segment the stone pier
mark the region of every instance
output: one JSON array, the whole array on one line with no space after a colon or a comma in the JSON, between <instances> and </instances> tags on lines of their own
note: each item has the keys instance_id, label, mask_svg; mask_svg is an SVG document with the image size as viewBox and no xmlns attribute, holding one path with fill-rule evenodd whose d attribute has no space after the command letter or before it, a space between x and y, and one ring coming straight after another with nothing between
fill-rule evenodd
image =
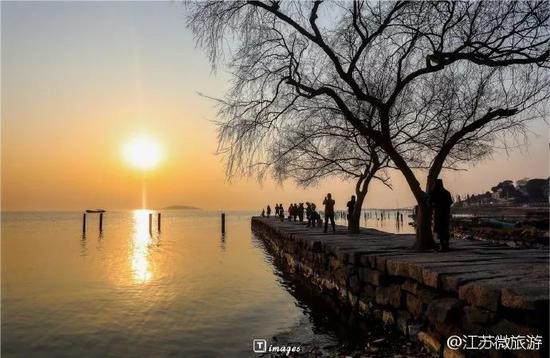
<instances>
[{"instance_id":1,"label":"stone pier","mask_svg":"<svg viewBox=\"0 0 550 358\"><path fill-rule=\"evenodd\" d=\"M535 249L517 249L490 243L461 240L451 241L452 251L444 252L411 252L414 236L391 234L372 229L363 229L359 235L347 235L345 227L337 227L337 234L323 234L321 228L307 228L305 224L269 218L252 217L252 230L284 264L287 270L305 277L324 294L337 298L342 305L350 306L360 316L381 321L420 341L435 354L445 357L477 357L492 356L548 357L549 295L549 254L547 250ZM490 336L499 337L507 349L478 350L470 349L450 349L447 344L447 338L458 335L467 347L471 349L473 342L465 342L464 335ZM514 342L534 344L533 349L511 349ZM510 340L503 337L529 336L534 338ZM477 345L482 344L481 339L475 338ZM543 337L539 346L537 336Z\"/></svg>"}]
</instances>

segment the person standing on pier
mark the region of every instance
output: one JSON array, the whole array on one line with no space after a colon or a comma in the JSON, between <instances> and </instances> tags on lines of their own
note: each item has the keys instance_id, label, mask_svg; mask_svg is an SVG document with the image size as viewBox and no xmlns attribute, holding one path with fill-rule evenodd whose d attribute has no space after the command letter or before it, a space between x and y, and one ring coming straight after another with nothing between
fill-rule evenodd
<instances>
[{"instance_id":1,"label":"person standing on pier","mask_svg":"<svg viewBox=\"0 0 550 358\"><path fill-rule=\"evenodd\" d=\"M451 195L444 187L441 179L437 179L432 188L430 195L430 200L433 210L433 231L440 243L441 247L441 251L447 251L449 247L450 227L450 208L453 202Z\"/></svg>"},{"instance_id":2,"label":"person standing on pier","mask_svg":"<svg viewBox=\"0 0 550 358\"><path fill-rule=\"evenodd\" d=\"M303 222L304 216L305 206L304 208L304 203L300 203L298 209L298 217L300 222Z\"/></svg>"},{"instance_id":3,"label":"person standing on pier","mask_svg":"<svg viewBox=\"0 0 550 358\"><path fill-rule=\"evenodd\" d=\"M270 217L271 211L271 209L269 205L267 205L267 212L266 210L267 214L267 217Z\"/></svg>"},{"instance_id":4,"label":"person standing on pier","mask_svg":"<svg viewBox=\"0 0 550 358\"><path fill-rule=\"evenodd\" d=\"M347 219L348 221L352 218L354 210L355 205L356 203L356 199L354 195L352 195L351 198L351 200L347 202L348 214Z\"/></svg>"},{"instance_id":5,"label":"person standing on pier","mask_svg":"<svg viewBox=\"0 0 550 358\"><path fill-rule=\"evenodd\" d=\"M334 209L335 202L336 201L332 199L331 193L328 193L323 202L323 203L325 207L324 211L325 217L324 233L327 233L328 229L328 223L329 219L330 219L333 231L335 233Z\"/></svg>"},{"instance_id":6,"label":"person standing on pier","mask_svg":"<svg viewBox=\"0 0 550 358\"><path fill-rule=\"evenodd\" d=\"M306 202L306 208L305 210L307 222L308 222L307 227L310 227L311 225L311 215L312 211L311 204L312 203Z\"/></svg>"}]
</instances>

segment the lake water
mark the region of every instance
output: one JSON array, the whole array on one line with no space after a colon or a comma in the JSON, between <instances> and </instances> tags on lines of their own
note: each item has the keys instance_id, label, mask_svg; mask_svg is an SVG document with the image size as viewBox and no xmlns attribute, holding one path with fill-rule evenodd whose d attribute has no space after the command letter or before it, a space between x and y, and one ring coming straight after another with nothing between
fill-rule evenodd
<instances>
[{"instance_id":1,"label":"lake water","mask_svg":"<svg viewBox=\"0 0 550 358\"><path fill-rule=\"evenodd\" d=\"M153 231L149 233L147 211L108 212L104 215L103 234L98 233L98 214L88 214L87 233L82 236L82 214L78 212L24 213L2 213L2 283L2 302L1 333L3 357L16 356L155 356L256 356L251 349L253 339L292 336L299 332L299 342L317 345L336 344L341 341L341 332L335 332L332 323L313 318L319 311L300 298L293 287L273 265L261 242L251 234L249 212L228 212L226 235L221 237L219 213L198 211L172 211L163 213L161 234L156 231L156 216Z\"/></svg>"}]
</instances>

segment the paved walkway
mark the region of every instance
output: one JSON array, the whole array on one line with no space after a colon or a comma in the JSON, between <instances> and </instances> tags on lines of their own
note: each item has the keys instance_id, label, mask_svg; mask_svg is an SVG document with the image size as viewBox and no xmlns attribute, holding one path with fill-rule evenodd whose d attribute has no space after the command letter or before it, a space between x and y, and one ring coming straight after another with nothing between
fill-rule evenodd
<instances>
[{"instance_id":1,"label":"paved walkway","mask_svg":"<svg viewBox=\"0 0 550 358\"><path fill-rule=\"evenodd\" d=\"M322 244L326 252L332 252L347 263L374 267L391 275L407 277L437 289L456 293L458 297L472 304L493 310L503 307L525 310L540 309L549 305L549 252L545 249L520 249L479 241L451 240L451 251L442 253L438 252L415 252L410 249L414 240L414 235L384 233L374 229L363 229L360 235L349 235L344 226L337 226L337 233L324 234L321 228L307 228L305 223L283 221L273 218L253 217L257 220L269 226L283 237L304 242L312 247Z\"/></svg>"}]
</instances>

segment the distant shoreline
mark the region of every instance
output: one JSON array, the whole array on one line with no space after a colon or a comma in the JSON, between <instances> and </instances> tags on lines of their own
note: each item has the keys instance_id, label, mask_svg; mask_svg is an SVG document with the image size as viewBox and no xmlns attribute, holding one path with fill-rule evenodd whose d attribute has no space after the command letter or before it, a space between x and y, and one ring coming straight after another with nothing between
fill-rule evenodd
<instances>
[{"instance_id":1,"label":"distant shoreline","mask_svg":"<svg viewBox=\"0 0 550 358\"><path fill-rule=\"evenodd\" d=\"M174 206L170 206L162 208L162 210L203 210L200 208L191 206L181 205L172 205Z\"/></svg>"}]
</instances>

